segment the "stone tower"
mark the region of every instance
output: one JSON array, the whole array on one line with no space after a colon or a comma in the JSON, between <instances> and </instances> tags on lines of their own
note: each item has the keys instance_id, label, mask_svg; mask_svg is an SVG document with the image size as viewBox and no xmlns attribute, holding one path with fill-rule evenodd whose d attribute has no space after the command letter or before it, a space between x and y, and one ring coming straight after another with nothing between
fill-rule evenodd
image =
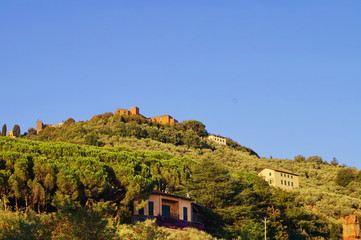
<instances>
[{"instance_id":1,"label":"stone tower","mask_svg":"<svg viewBox=\"0 0 361 240\"><path fill-rule=\"evenodd\" d=\"M131 107L130 109L131 115L139 115L139 108L137 107Z\"/></svg>"},{"instance_id":2,"label":"stone tower","mask_svg":"<svg viewBox=\"0 0 361 240\"><path fill-rule=\"evenodd\" d=\"M36 129L37 133L38 133L43 130L44 126L43 122L41 121L36 121Z\"/></svg>"}]
</instances>

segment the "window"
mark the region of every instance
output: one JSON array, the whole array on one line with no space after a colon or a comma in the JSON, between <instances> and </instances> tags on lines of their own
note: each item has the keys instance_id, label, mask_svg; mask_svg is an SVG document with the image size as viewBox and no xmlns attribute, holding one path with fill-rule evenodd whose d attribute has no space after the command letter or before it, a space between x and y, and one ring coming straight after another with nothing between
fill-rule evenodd
<instances>
[{"instance_id":1,"label":"window","mask_svg":"<svg viewBox=\"0 0 361 240\"><path fill-rule=\"evenodd\" d=\"M280 173L281 176L284 176L282 175L284 174Z\"/></svg>"},{"instance_id":2,"label":"window","mask_svg":"<svg viewBox=\"0 0 361 240\"><path fill-rule=\"evenodd\" d=\"M188 211L187 207L183 207L183 220L189 221L188 220Z\"/></svg>"},{"instance_id":3,"label":"window","mask_svg":"<svg viewBox=\"0 0 361 240\"><path fill-rule=\"evenodd\" d=\"M144 208L142 208L138 210L138 214L140 215L144 215Z\"/></svg>"},{"instance_id":4,"label":"window","mask_svg":"<svg viewBox=\"0 0 361 240\"><path fill-rule=\"evenodd\" d=\"M293 179L293 176L291 174L291 179Z\"/></svg>"},{"instance_id":5,"label":"window","mask_svg":"<svg viewBox=\"0 0 361 240\"><path fill-rule=\"evenodd\" d=\"M148 215L150 216L154 216L154 202L151 202L151 200L148 204Z\"/></svg>"},{"instance_id":6,"label":"window","mask_svg":"<svg viewBox=\"0 0 361 240\"><path fill-rule=\"evenodd\" d=\"M290 186L290 181L288 181L288 186Z\"/></svg>"},{"instance_id":7,"label":"window","mask_svg":"<svg viewBox=\"0 0 361 240\"><path fill-rule=\"evenodd\" d=\"M270 171L269 176L271 176L271 172Z\"/></svg>"},{"instance_id":8,"label":"window","mask_svg":"<svg viewBox=\"0 0 361 240\"><path fill-rule=\"evenodd\" d=\"M281 180L281 184L283 184L283 180Z\"/></svg>"},{"instance_id":9,"label":"window","mask_svg":"<svg viewBox=\"0 0 361 240\"><path fill-rule=\"evenodd\" d=\"M272 180L270 180L269 183L272 184Z\"/></svg>"},{"instance_id":10,"label":"window","mask_svg":"<svg viewBox=\"0 0 361 240\"><path fill-rule=\"evenodd\" d=\"M293 182L291 182L291 186L293 187Z\"/></svg>"}]
</instances>

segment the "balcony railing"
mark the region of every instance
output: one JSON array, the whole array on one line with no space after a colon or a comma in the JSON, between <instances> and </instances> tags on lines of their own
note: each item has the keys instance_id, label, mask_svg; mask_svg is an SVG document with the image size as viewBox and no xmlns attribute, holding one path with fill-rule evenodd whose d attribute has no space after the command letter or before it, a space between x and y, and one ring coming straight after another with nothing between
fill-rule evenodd
<instances>
[{"instance_id":1,"label":"balcony railing","mask_svg":"<svg viewBox=\"0 0 361 240\"><path fill-rule=\"evenodd\" d=\"M188 227L192 227L200 230L204 230L204 225L197 222L193 222L184 220L180 220L178 215L178 218L171 218L162 216L158 216L156 217L157 221L157 225L159 226L163 226L169 228L177 229L181 228L180 229Z\"/></svg>"},{"instance_id":2,"label":"balcony railing","mask_svg":"<svg viewBox=\"0 0 361 240\"><path fill-rule=\"evenodd\" d=\"M163 226L168 228L177 229L181 228L180 229L188 227L192 227L200 230L204 230L204 225L199 222L201 221L194 221L192 218L192 221L180 220L178 214L171 214L171 217L159 216L161 215L156 216L140 215L135 215L132 217L132 221L135 222L140 221L144 221L147 219L154 219L155 217L158 226Z\"/></svg>"}]
</instances>

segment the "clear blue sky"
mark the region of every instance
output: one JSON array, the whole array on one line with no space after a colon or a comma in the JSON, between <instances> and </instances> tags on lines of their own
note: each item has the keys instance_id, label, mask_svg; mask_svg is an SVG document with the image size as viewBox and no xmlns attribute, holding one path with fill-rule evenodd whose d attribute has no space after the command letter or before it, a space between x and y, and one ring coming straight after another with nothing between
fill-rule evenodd
<instances>
[{"instance_id":1,"label":"clear blue sky","mask_svg":"<svg viewBox=\"0 0 361 240\"><path fill-rule=\"evenodd\" d=\"M282 1L257 0L247 1L184 0L180 1L64 0L60 1L38 0L13 0L0 2L0 61L1 99L0 125L6 123L9 129L19 123L23 131L35 126L35 121L39 119L47 123L58 123L72 116L77 121L90 119L93 115L113 111L118 108L140 107L142 114L146 116L169 114L180 121L194 119L204 122L209 132L229 137L254 150L261 156L277 158L292 158L297 155L311 156L317 155L330 162L334 156L340 163L361 168L361 0L341 1L324 0Z\"/></svg>"}]
</instances>

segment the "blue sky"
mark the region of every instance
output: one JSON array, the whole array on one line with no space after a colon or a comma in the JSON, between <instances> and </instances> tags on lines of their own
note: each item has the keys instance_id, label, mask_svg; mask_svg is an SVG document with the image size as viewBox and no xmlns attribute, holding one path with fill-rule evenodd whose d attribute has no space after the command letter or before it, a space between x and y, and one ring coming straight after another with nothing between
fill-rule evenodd
<instances>
[{"instance_id":1,"label":"blue sky","mask_svg":"<svg viewBox=\"0 0 361 240\"><path fill-rule=\"evenodd\" d=\"M93 115L113 111L117 108L139 107L142 114L148 117L169 114L180 121L194 119L204 122L209 132L229 137L254 150L261 156L277 158L292 158L300 154L307 157L317 155L328 161L335 157L341 163L361 169L361 82L361 2L357 0L345 1L322 0L318 1L270 1L266 0L238 1L203 0L195 1L132 1L110 0L106 1L80 0L44 1L15 0L0 2L0 58L1 102L0 125L6 123L9 129L19 123L23 131L35 126L35 120L42 120L47 123L57 123L72 117L77 121L90 119Z\"/></svg>"}]
</instances>

